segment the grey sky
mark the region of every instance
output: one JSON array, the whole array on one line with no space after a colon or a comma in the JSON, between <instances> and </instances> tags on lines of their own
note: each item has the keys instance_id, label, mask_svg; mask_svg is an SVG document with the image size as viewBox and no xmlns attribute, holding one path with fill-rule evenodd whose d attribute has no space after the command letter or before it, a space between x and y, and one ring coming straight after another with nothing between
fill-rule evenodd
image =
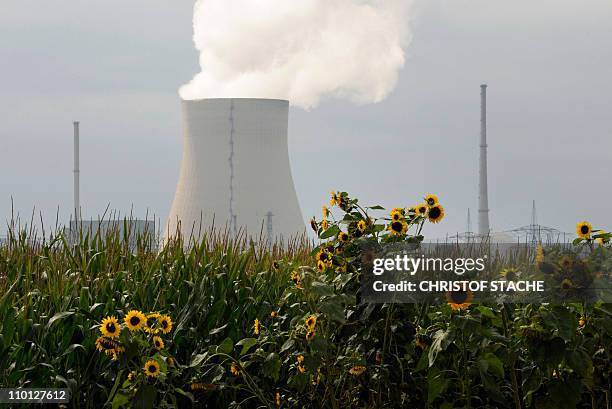
<instances>
[{"instance_id":1,"label":"grey sky","mask_svg":"<svg viewBox=\"0 0 612 409\"><path fill-rule=\"evenodd\" d=\"M467 207L472 209L474 228L476 223L479 110L479 83L489 83L489 187L492 229L503 230L530 223L531 199L537 200L539 222L571 232L576 221L588 218L597 227L612 228L609 215L612 208L612 190L609 182L612 147L612 4L609 0L561 1L419 0L411 24L414 37L397 88L388 99L377 105L356 106L344 101L327 100L314 110L292 109L290 120L290 150L294 179L305 219L318 214L331 189L345 189L366 203L379 203L387 207L415 204L424 193L438 193L448 216L441 225L426 228L430 237L465 230ZM136 214L154 213L164 221L172 201L181 157L181 122L177 89L199 71L198 55L191 42L192 1L135 0L128 2L110 0L102 3L77 1L43 2L24 0L3 3L0 19L0 217L9 218L12 195L18 212L28 219L34 205L51 221L59 205L61 221L67 221L72 203L72 119L82 121L82 200L85 216L96 216L109 205L125 213L133 205Z\"/></svg>"}]
</instances>

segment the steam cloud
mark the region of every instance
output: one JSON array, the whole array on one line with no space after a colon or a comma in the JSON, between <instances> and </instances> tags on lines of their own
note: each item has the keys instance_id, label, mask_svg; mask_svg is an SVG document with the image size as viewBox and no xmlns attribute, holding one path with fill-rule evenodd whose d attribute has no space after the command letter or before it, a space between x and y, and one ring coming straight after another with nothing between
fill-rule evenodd
<instances>
[{"instance_id":1,"label":"steam cloud","mask_svg":"<svg viewBox=\"0 0 612 409\"><path fill-rule=\"evenodd\" d=\"M381 101L391 92L397 82L398 72L404 65L404 49L411 39L407 28L408 0L198 0L194 7L194 43L199 52L202 70L187 84L179 88L182 99L244 97L289 99L291 104L308 109L317 105L323 95L343 98L359 103L373 103Z\"/></svg>"}]
</instances>

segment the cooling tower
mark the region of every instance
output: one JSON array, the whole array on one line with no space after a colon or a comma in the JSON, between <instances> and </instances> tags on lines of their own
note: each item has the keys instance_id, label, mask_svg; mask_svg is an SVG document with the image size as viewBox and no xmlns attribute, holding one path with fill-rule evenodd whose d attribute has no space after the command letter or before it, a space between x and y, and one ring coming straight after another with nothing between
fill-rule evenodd
<instances>
[{"instance_id":1,"label":"cooling tower","mask_svg":"<svg viewBox=\"0 0 612 409\"><path fill-rule=\"evenodd\" d=\"M305 227L292 179L288 153L288 101L272 99L229 98L189 100L182 101L184 124L184 152L176 193L169 217L167 237L171 237L180 231L184 238L199 237L214 224L218 228L228 228L234 233L242 230L251 236L267 235L272 239L287 238L304 233Z\"/></svg>"}]
</instances>

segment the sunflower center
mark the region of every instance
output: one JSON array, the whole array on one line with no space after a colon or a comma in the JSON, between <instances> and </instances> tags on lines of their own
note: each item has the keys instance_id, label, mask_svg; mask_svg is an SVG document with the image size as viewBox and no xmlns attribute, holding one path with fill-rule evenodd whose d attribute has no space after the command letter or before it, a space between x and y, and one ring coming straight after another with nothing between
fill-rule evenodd
<instances>
[{"instance_id":1,"label":"sunflower center","mask_svg":"<svg viewBox=\"0 0 612 409\"><path fill-rule=\"evenodd\" d=\"M156 367L154 365L150 365L149 368L149 372L154 373L156 372Z\"/></svg>"},{"instance_id":2,"label":"sunflower center","mask_svg":"<svg viewBox=\"0 0 612 409\"><path fill-rule=\"evenodd\" d=\"M140 322L140 318L136 317L138 316L134 316L130 318L130 324L133 326L135 326L139 324Z\"/></svg>"},{"instance_id":3,"label":"sunflower center","mask_svg":"<svg viewBox=\"0 0 612 409\"><path fill-rule=\"evenodd\" d=\"M581 232L582 234L586 234L590 231L589 230L588 226L584 225L582 226L581 227Z\"/></svg>"},{"instance_id":4,"label":"sunflower center","mask_svg":"<svg viewBox=\"0 0 612 409\"><path fill-rule=\"evenodd\" d=\"M455 304L461 304L467 301L468 297L468 296L467 292L463 291L456 291L451 294L451 298Z\"/></svg>"},{"instance_id":5,"label":"sunflower center","mask_svg":"<svg viewBox=\"0 0 612 409\"><path fill-rule=\"evenodd\" d=\"M435 219L439 217L441 213L440 209L437 207L433 207L431 210L430 208L429 217Z\"/></svg>"},{"instance_id":6,"label":"sunflower center","mask_svg":"<svg viewBox=\"0 0 612 409\"><path fill-rule=\"evenodd\" d=\"M161 323L161 324L164 329L168 327L168 325L167 321L163 320Z\"/></svg>"},{"instance_id":7,"label":"sunflower center","mask_svg":"<svg viewBox=\"0 0 612 409\"><path fill-rule=\"evenodd\" d=\"M116 326L112 323L108 323L106 327L107 331L110 333L114 333L116 330Z\"/></svg>"},{"instance_id":8,"label":"sunflower center","mask_svg":"<svg viewBox=\"0 0 612 409\"><path fill-rule=\"evenodd\" d=\"M397 232L401 232L403 228L402 223L398 221L393 223L392 223L391 227L393 231Z\"/></svg>"}]
</instances>

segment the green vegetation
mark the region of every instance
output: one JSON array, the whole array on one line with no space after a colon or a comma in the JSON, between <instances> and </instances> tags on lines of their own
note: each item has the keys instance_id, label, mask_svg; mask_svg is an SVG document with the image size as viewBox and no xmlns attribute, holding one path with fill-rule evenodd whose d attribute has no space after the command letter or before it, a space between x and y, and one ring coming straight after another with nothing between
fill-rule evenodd
<instances>
[{"instance_id":1,"label":"green vegetation","mask_svg":"<svg viewBox=\"0 0 612 409\"><path fill-rule=\"evenodd\" d=\"M385 212L380 206L362 207L345 193L334 193L323 219L310 221L321 241L313 247L306 240L271 246L221 234L210 234L205 240L186 247L180 240L167 243L160 252L151 252L150 237L140 237L132 250L128 238L112 232L105 236L83 237L73 246L60 234L42 243L32 243L28 234L12 230L8 242L0 246L0 385L7 387L63 387L72 389L71 407L285 407L530 408L611 408L612 306L603 304L531 305L475 305L465 298L449 298L448 304L360 304L359 276L367 257L362 250L362 242L422 241L426 223L441 222L445 211L431 194L422 205ZM597 268L610 263L610 235L590 228L575 244L597 253ZM556 266L541 250L535 259L521 262Z\"/></svg>"}]
</instances>

